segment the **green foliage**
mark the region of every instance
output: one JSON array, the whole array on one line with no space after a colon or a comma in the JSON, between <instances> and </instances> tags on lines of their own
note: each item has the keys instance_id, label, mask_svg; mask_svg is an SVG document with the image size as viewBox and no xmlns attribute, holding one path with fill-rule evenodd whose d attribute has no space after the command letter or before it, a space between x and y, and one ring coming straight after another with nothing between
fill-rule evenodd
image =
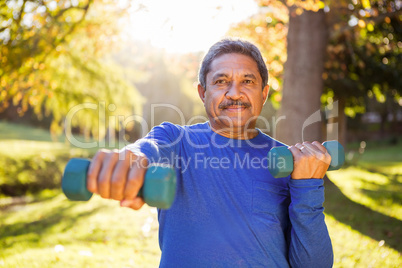
<instances>
[{"instance_id":1,"label":"green foliage","mask_svg":"<svg viewBox=\"0 0 402 268\"><path fill-rule=\"evenodd\" d=\"M107 142L97 142L93 140L86 140L84 136L74 135L74 138L81 142L94 142L94 148L84 149L76 147L69 143L65 136L58 136L56 140L53 135L47 130L16 124L4 122L0 121L0 148L2 148L0 155L0 187L0 196L17 196L36 193L41 190L46 189L59 188L61 179L64 168L68 160L73 157L80 157L89 158L95 154L97 150L104 148L109 149L119 149L127 144L122 142L111 140Z\"/></svg>"},{"instance_id":2,"label":"green foliage","mask_svg":"<svg viewBox=\"0 0 402 268\"><path fill-rule=\"evenodd\" d=\"M122 69L111 62L94 60L89 60L83 61L81 56L64 55L59 57L50 63L52 75L55 79L52 84L53 89L50 97L46 98L46 102L43 106L46 114L53 116L54 120L52 131L61 132L64 119L71 109L85 103L96 104L96 109L80 109L70 122L72 127L80 127L88 130L97 138L102 139L105 133L99 133L99 129L104 129L109 125L107 119L112 115L118 115L127 116L135 112L140 115L144 99L122 75ZM105 121L98 117L101 112L101 108L104 112L103 116ZM38 103L34 105L38 108ZM114 129L118 129L117 125Z\"/></svg>"},{"instance_id":3,"label":"green foliage","mask_svg":"<svg viewBox=\"0 0 402 268\"><path fill-rule=\"evenodd\" d=\"M269 66L271 91L271 99L277 108L281 100L281 92L283 84L283 67L286 61L286 41L288 17L301 15L305 10L316 11L324 9L328 26L329 38L326 53L325 71L322 75L325 82L323 105L327 105L336 99L345 99L345 111L351 116L365 111L367 103L367 96L373 96L373 86L379 88L383 100L388 99L395 104L401 100L402 81L400 78L402 74L402 52L402 20L400 6L396 1L321 1L311 0L307 1L293 0L282 1L262 0L256 0L261 7L261 12L248 20L237 25L229 31L229 35L236 35L248 38L259 45ZM332 91L333 99L324 98Z\"/></svg>"},{"instance_id":4,"label":"green foliage","mask_svg":"<svg viewBox=\"0 0 402 268\"><path fill-rule=\"evenodd\" d=\"M326 69L323 75L325 82L325 92L334 91L337 98L346 99L346 107L352 109L349 115L353 115L353 111L364 112L367 105L367 97L371 98L375 97L379 103L383 103L387 100L391 103L398 103L402 92L402 82L400 78L402 70L402 42L402 20L397 6L393 5L394 1L372 1L371 6L362 2L349 7L348 11L338 12L339 18L333 26L339 30L334 30L332 37L327 48L327 61L325 65Z\"/></svg>"},{"instance_id":5,"label":"green foliage","mask_svg":"<svg viewBox=\"0 0 402 268\"><path fill-rule=\"evenodd\" d=\"M0 167L0 195L11 196L18 196L36 193L44 189L51 189L58 188L60 184L63 168L67 161L68 156L60 156L52 159L40 156L16 159L1 155L0 156L0 161L2 164Z\"/></svg>"},{"instance_id":6,"label":"green foliage","mask_svg":"<svg viewBox=\"0 0 402 268\"><path fill-rule=\"evenodd\" d=\"M126 4L117 5L113 0L48 1L8 0L0 4L0 21L3 21L0 30L0 104L0 110L6 109L11 102L21 107L17 112L21 115L27 111L29 106L33 108L38 117L49 116L53 119L50 131L60 134L63 128L64 118L71 109L84 102L90 102L96 104L103 102L106 107L110 104L115 104L117 108L113 111L105 108L105 119L113 112L122 115L128 115L132 113L135 106L136 111L141 110L142 99L134 87L121 75L123 71L104 59L106 54L116 49L119 24L113 22L125 15ZM81 128L101 139L104 133L99 133L99 128L108 122L99 122L98 114L90 109L81 109L80 116L75 118L71 124Z\"/></svg>"},{"instance_id":7,"label":"green foliage","mask_svg":"<svg viewBox=\"0 0 402 268\"><path fill-rule=\"evenodd\" d=\"M62 174L65 165L70 157L88 157L92 152L69 146L62 142L51 142L52 138L49 132L44 130L8 123L0 122L0 146L2 150L0 153L0 179L0 196L18 196L37 193L44 189L48 189L59 188Z\"/></svg>"}]
</instances>

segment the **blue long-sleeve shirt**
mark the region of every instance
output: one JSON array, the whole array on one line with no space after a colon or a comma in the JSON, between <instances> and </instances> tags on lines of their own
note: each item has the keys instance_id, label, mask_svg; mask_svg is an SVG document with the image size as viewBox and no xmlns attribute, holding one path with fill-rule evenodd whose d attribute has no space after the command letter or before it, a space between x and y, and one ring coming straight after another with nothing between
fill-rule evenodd
<instances>
[{"instance_id":1,"label":"blue long-sleeve shirt","mask_svg":"<svg viewBox=\"0 0 402 268\"><path fill-rule=\"evenodd\" d=\"M271 148L282 144L261 132L254 138L249 140L240 140L230 139L217 134L211 130L208 123L185 126L180 126L169 123L164 123L152 129L148 135L127 148L131 150L144 153L151 162L167 163L174 166L176 170L178 183L175 201L169 210L158 210L159 230L159 242L162 253L160 267L331 267L333 263L333 253L330 238L324 220L323 208L324 196L323 179L294 180L289 177L276 179L272 177L267 168L272 164L266 154Z\"/></svg>"}]
</instances>

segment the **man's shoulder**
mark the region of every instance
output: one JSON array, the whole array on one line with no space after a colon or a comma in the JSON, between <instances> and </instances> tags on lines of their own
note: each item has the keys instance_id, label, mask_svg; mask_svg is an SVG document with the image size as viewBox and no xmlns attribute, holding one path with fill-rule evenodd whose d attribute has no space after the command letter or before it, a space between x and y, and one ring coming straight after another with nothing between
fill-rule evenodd
<instances>
[{"instance_id":1,"label":"man's shoulder","mask_svg":"<svg viewBox=\"0 0 402 268\"><path fill-rule=\"evenodd\" d=\"M259 131L260 135L259 135L261 139L265 141L267 143L271 145L272 147L287 146L287 145L279 141L274 138L263 132L259 129L256 129Z\"/></svg>"},{"instance_id":2,"label":"man's shoulder","mask_svg":"<svg viewBox=\"0 0 402 268\"><path fill-rule=\"evenodd\" d=\"M188 125L182 125L176 124L169 122L163 122L153 128L151 132L146 137L159 140L168 140L170 143L175 145L180 144L199 144L201 138L205 144L205 138L207 138L210 132L208 122L196 124Z\"/></svg>"}]
</instances>

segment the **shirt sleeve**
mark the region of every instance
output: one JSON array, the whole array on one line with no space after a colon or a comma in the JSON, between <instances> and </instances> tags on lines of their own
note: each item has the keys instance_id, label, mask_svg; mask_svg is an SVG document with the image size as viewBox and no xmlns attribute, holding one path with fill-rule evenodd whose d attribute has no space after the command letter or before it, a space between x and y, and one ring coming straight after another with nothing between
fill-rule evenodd
<instances>
[{"instance_id":1,"label":"shirt sleeve","mask_svg":"<svg viewBox=\"0 0 402 268\"><path fill-rule=\"evenodd\" d=\"M323 209L324 195L324 180L320 179L307 179L299 180L289 179L289 185L291 198L291 202L289 208L289 216L291 224L289 247L289 260L291 267L332 267L333 263L333 253L331 241L329 235L324 219Z\"/></svg>"},{"instance_id":2,"label":"shirt sleeve","mask_svg":"<svg viewBox=\"0 0 402 268\"><path fill-rule=\"evenodd\" d=\"M156 163L161 164L166 164L174 166L176 157L178 151L180 140L182 139L184 131L177 126L170 123L165 122L160 125L156 126L143 138L138 140L134 143L123 148L129 150L135 153L141 153L145 155L149 163L152 164Z\"/></svg>"}]
</instances>

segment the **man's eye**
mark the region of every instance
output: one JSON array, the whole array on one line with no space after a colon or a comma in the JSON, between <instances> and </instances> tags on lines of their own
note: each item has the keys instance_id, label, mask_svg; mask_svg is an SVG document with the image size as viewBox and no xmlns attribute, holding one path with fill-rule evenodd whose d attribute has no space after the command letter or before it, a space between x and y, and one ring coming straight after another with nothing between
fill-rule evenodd
<instances>
[{"instance_id":1,"label":"man's eye","mask_svg":"<svg viewBox=\"0 0 402 268\"><path fill-rule=\"evenodd\" d=\"M247 84L251 84L254 82L251 80L244 80L244 83Z\"/></svg>"},{"instance_id":2,"label":"man's eye","mask_svg":"<svg viewBox=\"0 0 402 268\"><path fill-rule=\"evenodd\" d=\"M216 80L215 84L225 84L228 82L225 80Z\"/></svg>"}]
</instances>

